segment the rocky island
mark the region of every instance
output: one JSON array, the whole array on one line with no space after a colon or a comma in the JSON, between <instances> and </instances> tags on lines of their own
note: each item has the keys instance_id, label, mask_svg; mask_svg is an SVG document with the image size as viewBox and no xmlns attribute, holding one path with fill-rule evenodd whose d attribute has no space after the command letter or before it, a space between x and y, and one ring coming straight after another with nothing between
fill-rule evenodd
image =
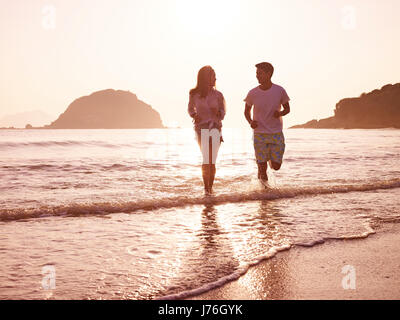
<instances>
[{"instance_id":1,"label":"rocky island","mask_svg":"<svg viewBox=\"0 0 400 320\"><path fill-rule=\"evenodd\" d=\"M374 90L368 93L363 93L358 97L341 99L336 105L334 112L335 116L319 120L312 120L304 124L292 126L291 128L342 128L346 129L357 128L363 128L367 129L378 128L400 128L400 82L394 85L390 84L386 85L379 89Z\"/></svg>"},{"instance_id":2,"label":"rocky island","mask_svg":"<svg viewBox=\"0 0 400 320\"><path fill-rule=\"evenodd\" d=\"M70 104L64 113L61 114L58 118L49 125L42 127L45 129L112 129L145 128L164 128L161 119L160 114L149 105L138 99L137 96L129 91L109 89L95 92L88 96L84 96L77 99Z\"/></svg>"}]
</instances>

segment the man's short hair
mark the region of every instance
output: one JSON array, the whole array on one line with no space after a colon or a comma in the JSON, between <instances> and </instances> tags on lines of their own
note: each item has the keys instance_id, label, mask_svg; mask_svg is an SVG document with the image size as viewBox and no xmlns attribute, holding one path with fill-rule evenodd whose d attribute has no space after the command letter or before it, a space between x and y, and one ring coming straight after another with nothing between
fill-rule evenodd
<instances>
[{"instance_id":1,"label":"man's short hair","mask_svg":"<svg viewBox=\"0 0 400 320\"><path fill-rule=\"evenodd\" d=\"M255 65L256 67L261 69L265 71L266 72L271 72L271 76L273 75L274 69L274 68L271 63L267 62L263 62L259 63Z\"/></svg>"}]
</instances>

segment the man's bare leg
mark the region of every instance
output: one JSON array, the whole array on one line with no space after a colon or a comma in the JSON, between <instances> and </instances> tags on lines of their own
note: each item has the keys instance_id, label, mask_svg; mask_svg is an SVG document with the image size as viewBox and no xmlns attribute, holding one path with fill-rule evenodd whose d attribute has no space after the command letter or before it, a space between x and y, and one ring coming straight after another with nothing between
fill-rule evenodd
<instances>
[{"instance_id":1,"label":"man's bare leg","mask_svg":"<svg viewBox=\"0 0 400 320\"><path fill-rule=\"evenodd\" d=\"M281 163L274 162L270 160L269 163L271 168L272 168L277 171L278 170L280 169L281 165Z\"/></svg>"},{"instance_id":2,"label":"man's bare leg","mask_svg":"<svg viewBox=\"0 0 400 320\"><path fill-rule=\"evenodd\" d=\"M265 163L257 163L258 169L258 178L262 180L266 181L268 180L267 171L267 162L263 162Z\"/></svg>"}]
</instances>

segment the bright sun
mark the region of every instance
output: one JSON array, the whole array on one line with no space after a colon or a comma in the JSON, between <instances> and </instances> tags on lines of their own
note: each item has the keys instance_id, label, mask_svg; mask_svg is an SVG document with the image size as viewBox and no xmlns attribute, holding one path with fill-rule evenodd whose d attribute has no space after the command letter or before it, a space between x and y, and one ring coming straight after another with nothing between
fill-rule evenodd
<instances>
[{"instance_id":1,"label":"bright sun","mask_svg":"<svg viewBox=\"0 0 400 320\"><path fill-rule=\"evenodd\" d=\"M196 33L200 35L206 36L218 33L224 33L234 24L240 13L240 0L235 0L177 0L177 15L183 26L187 31Z\"/></svg>"}]
</instances>

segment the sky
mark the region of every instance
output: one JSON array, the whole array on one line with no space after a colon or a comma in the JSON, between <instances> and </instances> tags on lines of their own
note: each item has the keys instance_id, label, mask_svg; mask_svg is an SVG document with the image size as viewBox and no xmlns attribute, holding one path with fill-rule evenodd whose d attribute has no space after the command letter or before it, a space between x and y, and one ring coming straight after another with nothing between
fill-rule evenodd
<instances>
[{"instance_id":1,"label":"sky","mask_svg":"<svg viewBox=\"0 0 400 320\"><path fill-rule=\"evenodd\" d=\"M342 98L358 96L387 84L400 82L400 18L400 1L396 0L245 0L144 0L0 0L0 116L38 109L55 116L54 120L77 98L105 89L129 90L158 111L165 125L188 127L192 124L187 112L188 91L195 86L198 69L205 65L211 65L216 72L218 89L224 94L227 105L227 113L224 124L227 128L248 126L244 116L244 98L249 90L257 86L255 63L269 61L276 67L272 82L284 86L291 100L291 113L284 117L284 127L332 116L336 103Z\"/></svg>"}]
</instances>

